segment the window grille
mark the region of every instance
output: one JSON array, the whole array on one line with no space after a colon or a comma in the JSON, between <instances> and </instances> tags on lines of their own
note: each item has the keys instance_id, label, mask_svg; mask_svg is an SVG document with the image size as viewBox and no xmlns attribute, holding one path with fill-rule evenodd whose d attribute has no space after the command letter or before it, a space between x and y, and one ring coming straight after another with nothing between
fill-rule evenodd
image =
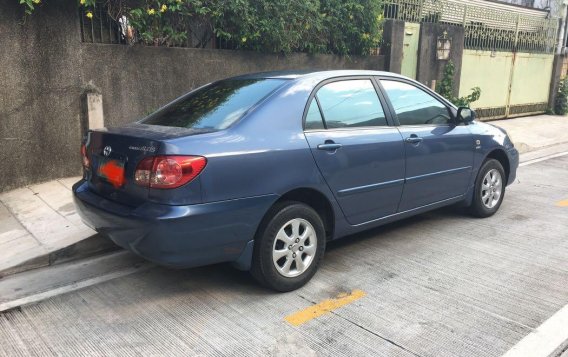
<instances>
[{"instance_id":1,"label":"window grille","mask_svg":"<svg viewBox=\"0 0 568 357\"><path fill-rule=\"evenodd\" d=\"M542 12L538 15L532 15L524 11L478 5L450 0L386 0L384 11L385 18L402 20L408 22L431 23L440 23L464 27L465 35L464 48L469 49L496 51L507 51L541 53L553 53L555 48L558 24L558 19L553 18Z\"/></svg>"}]
</instances>

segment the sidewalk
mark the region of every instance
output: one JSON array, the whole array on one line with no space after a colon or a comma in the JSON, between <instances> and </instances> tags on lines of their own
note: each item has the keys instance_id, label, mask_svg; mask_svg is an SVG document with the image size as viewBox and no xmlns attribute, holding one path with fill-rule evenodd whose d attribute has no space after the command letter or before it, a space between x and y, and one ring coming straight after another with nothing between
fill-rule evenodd
<instances>
[{"instance_id":1,"label":"sidewalk","mask_svg":"<svg viewBox=\"0 0 568 357\"><path fill-rule=\"evenodd\" d=\"M73 183L78 181L79 177L71 177L18 189L0 194L0 276L15 272L48 265L52 263L54 258L51 254L59 251L85 239L93 236L97 233L84 225L76 212L72 199L71 188ZM25 268L20 267L25 263Z\"/></svg>"},{"instance_id":2,"label":"sidewalk","mask_svg":"<svg viewBox=\"0 0 568 357\"><path fill-rule=\"evenodd\" d=\"M0 194L0 277L26 270L49 265L78 257L112 249L112 243L83 224L75 210L72 200L71 185L78 181L79 177L71 177L52 181L7 192ZM542 115L530 117L495 121L489 123L504 128L511 136L518 150L523 154L520 161L527 161L562 152L568 151L568 117Z\"/></svg>"},{"instance_id":3,"label":"sidewalk","mask_svg":"<svg viewBox=\"0 0 568 357\"><path fill-rule=\"evenodd\" d=\"M506 130L512 139L520 153L525 153L545 148L562 143L568 143L568 116L539 115L528 117L492 121L488 123L501 127Z\"/></svg>"}]
</instances>

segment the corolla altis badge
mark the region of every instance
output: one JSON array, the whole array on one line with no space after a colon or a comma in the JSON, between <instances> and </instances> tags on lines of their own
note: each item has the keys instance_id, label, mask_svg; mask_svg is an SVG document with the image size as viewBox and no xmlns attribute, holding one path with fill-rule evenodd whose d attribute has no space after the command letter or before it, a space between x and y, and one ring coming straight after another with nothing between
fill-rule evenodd
<instances>
[{"instance_id":1,"label":"corolla altis badge","mask_svg":"<svg viewBox=\"0 0 568 357\"><path fill-rule=\"evenodd\" d=\"M111 146L106 146L103 151L104 156L109 156L112 151L112 150Z\"/></svg>"},{"instance_id":2,"label":"corolla altis badge","mask_svg":"<svg viewBox=\"0 0 568 357\"><path fill-rule=\"evenodd\" d=\"M138 151L150 152L153 153L156 151L156 147L150 146L129 146L130 151L131 150Z\"/></svg>"}]
</instances>

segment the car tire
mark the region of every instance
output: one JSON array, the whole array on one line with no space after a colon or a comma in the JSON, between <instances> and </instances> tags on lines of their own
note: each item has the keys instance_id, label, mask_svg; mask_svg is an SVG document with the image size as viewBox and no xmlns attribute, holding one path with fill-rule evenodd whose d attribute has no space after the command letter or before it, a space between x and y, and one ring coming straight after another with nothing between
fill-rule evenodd
<instances>
[{"instance_id":1,"label":"car tire","mask_svg":"<svg viewBox=\"0 0 568 357\"><path fill-rule=\"evenodd\" d=\"M507 180L505 172L500 162L494 159L487 159L482 165L478 173L476 180L473 200L469 210L472 215L481 218L489 217L497 212L501 205L505 194Z\"/></svg>"},{"instance_id":2,"label":"car tire","mask_svg":"<svg viewBox=\"0 0 568 357\"><path fill-rule=\"evenodd\" d=\"M299 202L289 201L278 204L270 210L261 224L256 235L251 270L253 277L263 286L282 292L288 292L302 287L313 277L317 270L325 249L326 239L324 226L321 218L315 210L309 206Z\"/></svg>"}]
</instances>

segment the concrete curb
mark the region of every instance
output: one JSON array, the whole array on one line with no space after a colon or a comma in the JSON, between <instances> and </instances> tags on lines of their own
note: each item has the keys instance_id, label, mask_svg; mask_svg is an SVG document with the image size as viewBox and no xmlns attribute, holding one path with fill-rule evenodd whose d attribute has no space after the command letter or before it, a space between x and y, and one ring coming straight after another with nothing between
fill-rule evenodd
<instances>
[{"instance_id":1,"label":"concrete curb","mask_svg":"<svg viewBox=\"0 0 568 357\"><path fill-rule=\"evenodd\" d=\"M90 257L122 249L107 238L98 234L92 236L65 247L53 251L46 254L35 257L13 267L0 271L0 279L13 275L31 270L73 261Z\"/></svg>"},{"instance_id":2,"label":"concrete curb","mask_svg":"<svg viewBox=\"0 0 568 357\"><path fill-rule=\"evenodd\" d=\"M565 142L554 145L548 146L520 154L520 162L523 163L534 161L547 158L551 156L557 155L563 153L568 152L568 142Z\"/></svg>"},{"instance_id":3,"label":"concrete curb","mask_svg":"<svg viewBox=\"0 0 568 357\"><path fill-rule=\"evenodd\" d=\"M51 297L63 294L124 276L155 266L127 251L123 250L86 259L80 259L70 262L25 272L8 277L0 281L0 313L14 308L44 300Z\"/></svg>"}]
</instances>

